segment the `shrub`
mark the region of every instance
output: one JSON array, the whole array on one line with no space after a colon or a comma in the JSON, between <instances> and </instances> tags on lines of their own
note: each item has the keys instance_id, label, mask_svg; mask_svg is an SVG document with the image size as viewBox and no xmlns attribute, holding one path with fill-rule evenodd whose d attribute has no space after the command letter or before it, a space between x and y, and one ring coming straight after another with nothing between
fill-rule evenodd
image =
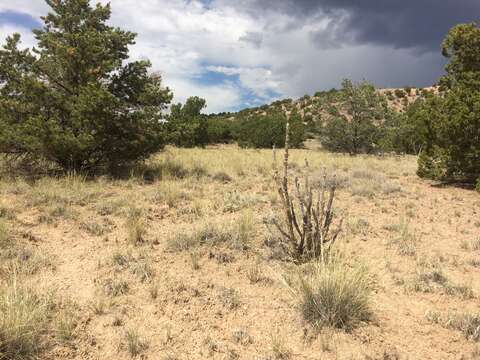
<instances>
[{"instance_id":1,"label":"shrub","mask_svg":"<svg viewBox=\"0 0 480 360\"><path fill-rule=\"evenodd\" d=\"M34 30L37 43L35 51L19 50L20 34L9 36L0 53L0 152L50 160L66 170L96 171L106 168L112 172L119 167L147 157L162 148L164 142L162 112L173 97L169 90L162 88L160 75L148 73L151 65L147 60L128 62L128 46L135 44L135 34L106 24L111 16L110 5L92 7L88 1L80 0L48 1L51 11L43 20L45 24L43 29Z\"/></svg>"},{"instance_id":2,"label":"shrub","mask_svg":"<svg viewBox=\"0 0 480 360\"><path fill-rule=\"evenodd\" d=\"M327 262L316 262L308 266L305 271L299 274L299 283L294 292L298 298L303 318L313 325L320 328L325 326L351 330L361 322L370 320L372 314L370 304L370 299L373 286L372 280L365 267L357 265L351 268L337 257Z\"/></svg>"},{"instance_id":3,"label":"shrub","mask_svg":"<svg viewBox=\"0 0 480 360\"><path fill-rule=\"evenodd\" d=\"M170 115L167 123L169 142L180 147L185 147L204 146L208 143L207 120L206 116L201 114L202 109L206 108L206 101L203 99L195 96L187 99L186 103L183 105L179 103L172 106Z\"/></svg>"},{"instance_id":4,"label":"shrub","mask_svg":"<svg viewBox=\"0 0 480 360\"><path fill-rule=\"evenodd\" d=\"M275 161L276 157L274 152L274 178L281 201L282 206L281 210L282 216L271 219L271 223L276 229L285 245L289 248L290 256L296 261L305 261L314 258L324 259L334 245L341 230L342 219L334 230L333 223L334 216L333 205L336 188L335 182L327 183L327 175L323 175L324 181L320 183L320 188L314 192L307 173L305 177L303 188L297 176L295 180L295 192L289 186L289 123L287 122L283 168L280 174ZM309 171L307 162L307 172Z\"/></svg>"},{"instance_id":5,"label":"shrub","mask_svg":"<svg viewBox=\"0 0 480 360\"><path fill-rule=\"evenodd\" d=\"M479 177L476 182L476 191L480 193L480 177Z\"/></svg>"},{"instance_id":6,"label":"shrub","mask_svg":"<svg viewBox=\"0 0 480 360\"><path fill-rule=\"evenodd\" d=\"M207 123L207 130L208 142L212 144L226 143L230 143L234 139L233 134L233 120L222 118L215 117L211 118L208 118Z\"/></svg>"},{"instance_id":7,"label":"shrub","mask_svg":"<svg viewBox=\"0 0 480 360\"><path fill-rule=\"evenodd\" d=\"M390 113L383 125L383 134L380 142L380 146L383 151L391 152L412 154L417 155L422 148L424 142L423 137L426 130L421 117L424 102L422 99L418 99L407 107L405 113Z\"/></svg>"},{"instance_id":8,"label":"shrub","mask_svg":"<svg viewBox=\"0 0 480 360\"><path fill-rule=\"evenodd\" d=\"M267 148L278 147L285 147L285 142L286 116L282 113L273 113L265 115L256 115L245 118L239 120L239 124L237 126L235 138L241 147ZM305 138L305 127L302 120L298 114L296 112L290 116L290 135L291 139L290 146L296 148L301 147Z\"/></svg>"}]
</instances>

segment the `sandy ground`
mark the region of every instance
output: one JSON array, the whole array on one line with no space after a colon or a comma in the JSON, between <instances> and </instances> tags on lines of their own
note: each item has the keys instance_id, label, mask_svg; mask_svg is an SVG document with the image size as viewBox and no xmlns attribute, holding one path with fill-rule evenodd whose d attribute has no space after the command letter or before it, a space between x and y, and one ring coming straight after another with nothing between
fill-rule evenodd
<instances>
[{"instance_id":1,"label":"sandy ground","mask_svg":"<svg viewBox=\"0 0 480 360\"><path fill-rule=\"evenodd\" d=\"M59 179L45 178L33 183L20 178L15 181L4 179L1 184L2 207L8 215L5 220L19 245L34 252L35 270L20 277L41 292L50 292L69 307L68 316L73 322L69 339L59 341L54 328L48 336L48 345L40 359L130 359L127 332L138 334L141 344L138 358L155 359L476 359L479 353L475 341L466 338L462 332L431 321L431 313L478 312L480 289L480 250L474 244L480 240L480 194L468 189L439 186L415 176L416 159L412 157L353 157L332 155L316 150L295 150L292 155L295 172L300 171L304 158L308 158L313 179L317 178L322 165L335 170L344 183L339 190L336 202L337 215L345 218L344 230L338 245L352 260L366 264L376 280L371 300L374 319L349 332L332 329L315 329L303 320L295 298L281 280L294 265L277 258L265 241L270 236L262 220L279 209L271 174L272 151L239 150L233 146L205 149L168 149L151 161L158 171L142 176L135 174L128 180L86 180L75 177ZM204 245L184 250L171 249L173 240L205 224L215 224L230 231L241 231L246 241L241 249L228 244ZM434 263L448 280L449 288L435 284L425 287L418 283L418 275L426 265ZM136 213L137 225L142 243L132 243L132 213Z\"/></svg>"}]
</instances>

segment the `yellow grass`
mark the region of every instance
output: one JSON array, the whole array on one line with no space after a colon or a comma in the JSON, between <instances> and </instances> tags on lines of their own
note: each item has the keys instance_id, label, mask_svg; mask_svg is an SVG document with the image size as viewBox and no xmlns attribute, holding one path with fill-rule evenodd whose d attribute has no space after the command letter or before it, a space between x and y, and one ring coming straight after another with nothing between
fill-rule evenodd
<instances>
[{"instance_id":1,"label":"yellow grass","mask_svg":"<svg viewBox=\"0 0 480 360\"><path fill-rule=\"evenodd\" d=\"M375 359L395 356L414 359L447 359L470 358L475 351L476 317L457 319L448 327L445 321L431 322L424 317L427 312L446 314L452 309L464 314L477 314L480 289L479 215L480 199L477 192L453 187L438 187L416 177L416 157L348 156L323 152L312 142L307 149L291 150L291 178L309 171L313 185L323 182L322 169L335 174L338 186L335 215L346 220L338 246L348 261L339 271L303 273L312 291L346 289L360 263L365 263L375 279L374 289L368 298L369 322L364 315L353 319L346 329L325 329L348 321L318 321L299 309L297 300L285 286L283 278L293 286L298 282L299 266L286 260L278 234L268 231L266 224L281 208L272 179L272 151L242 149L231 145L197 149L168 148L134 169L127 179L87 179L79 175L33 180L20 177L0 178L0 263L1 302L3 327L0 333L0 358L10 358L19 341L39 358L74 358L129 359L133 357L184 359L271 359L275 358L308 359ZM42 301L53 288L58 302L76 304L73 312L62 307L48 306ZM13 298L9 280L14 274L18 279L18 289L34 289L31 293ZM326 288L324 279L335 279Z\"/></svg>"}]
</instances>

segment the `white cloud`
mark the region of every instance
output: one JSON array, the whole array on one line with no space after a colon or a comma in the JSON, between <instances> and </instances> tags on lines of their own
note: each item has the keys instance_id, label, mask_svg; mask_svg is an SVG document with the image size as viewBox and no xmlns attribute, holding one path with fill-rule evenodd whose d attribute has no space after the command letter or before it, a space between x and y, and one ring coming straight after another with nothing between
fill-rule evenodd
<instances>
[{"instance_id":1,"label":"white cloud","mask_svg":"<svg viewBox=\"0 0 480 360\"><path fill-rule=\"evenodd\" d=\"M225 111L227 105L229 109L236 108L242 105L242 100L240 95L241 89L231 83L227 83L215 86L211 86L199 85L194 82L180 78L171 78L168 83L169 87L176 89L174 102L185 102L186 98L190 96L199 96L207 99L207 107L206 112L208 113Z\"/></svg>"},{"instance_id":2,"label":"white cloud","mask_svg":"<svg viewBox=\"0 0 480 360\"><path fill-rule=\"evenodd\" d=\"M3 44L6 38L14 33L19 33L21 36L21 47L24 48L29 47L29 48L33 47L36 43L34 36L31 31L22 27L6 24L4 25L0 24L0 44Z\"/></svg>"},{"instance_id":3,"label":"white cloud","mask_svg":"<svg viewBox=\"0 0 480 360\"><path fill-rule=\"evenodd\" d=\"M426 86L429 80L436 77L437 67L430 65L436 61L436 54L415 55L408 51L376 46L332 46L326 34L324 47L312 39L313 32L322 39L321 33L328 28L330 18L322 16L298 24L295 18L272 8L258 14L242 10L241 4L245 2L247 10L250 0L237 0L234 8L232 0L215 0L208 6L197 0L112 0L112 13L111 23L138 33L137 43L131 50L132 58L149 58L153 64L153 70L161 72L167 85L173 90L177 100L183 101L186 97L196 95L206 98L208 106L207 112L227 110L246 104L241 94L250 93L267 102L272 91L286 97L296 97L322 89L338 86L342 77L365 78L386 86L413 84L423 82ZM0 11L9 10L25 12L37 17L47 11L42 0L18 0L14 3L5 1L0 6ZM214 71L228 75L238 75L238 84L227 82L207 85L198 81L208 71ZM3 25L0 29L0 37L14 30L27 34L24 28ZM24 38L30 46L34 41L32 36Z\"/></svg>"}]
</instances>

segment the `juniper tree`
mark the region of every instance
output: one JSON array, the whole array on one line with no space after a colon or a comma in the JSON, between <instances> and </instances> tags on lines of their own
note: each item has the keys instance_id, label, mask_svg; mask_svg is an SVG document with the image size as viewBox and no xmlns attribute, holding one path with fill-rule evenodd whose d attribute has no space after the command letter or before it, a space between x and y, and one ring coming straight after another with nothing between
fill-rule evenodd
<instances>
[{"instance_id":1,"label":"juniper tree","mask_svg":"<svg viewBox=\"0 0 480 360\"><path fill-rule=\"evenodd\" d=\"M459 180L473 183L480 178L480 28L476 23L458 25L450 30L442 45L442 54L449 59L445 76L441 78L440 83L446 91L441 96L431 97L425 102L425 106L419 110L419 116L422 121L424 148L419 159L418 174L423 177L445 180Z\"/></svg>"},{"instance_id":2,"label":"juniper tree","mask_svg":"<svg viewBox=\"0 0 480 360\"><path fill-rule=\"evenodd\" d=\"M165 136L162 125L162 112L173 96L167 87L163 89L160 76L149 72L151 65L147 60L129 62L129 47L135 43L136 34L107 24L111 14L110 4L91 6L88 0L46 0L52 10L43 18L43 28L33 31L38 45L32 49L21 49L20 35L15 34L7 38L6 43L0 51L0 151L4 153L40 157L53 161L67 170L95 171L102 167L112 168L144 158L163 147Z\"/></svg>"},{"instance_id":3,"label":"juniper tree","mask_svg":"<svg viewBox=\"0 0 480 360\"><path fill-rule=\"evenodd\" d=\"M184 147L204 146L208 143L207 122L207 117L200 112L206 107L206 100L196 96L188 98L183 106L181 103L172 105L171 109L171 113L168 119L169 141L177 146Z\"/></svg>"},{"instance_id":4,"label":"juniper tree","mask_svg":"<svg viewBox=\"0 0 480 360\"><path fill-rule=\"evenodd\" d=\"M381 124L385 116L385 99L380 95L376 93L374 86L365 81L355 85L351 80L347 79L343 81L338 103L330 111L330 117L326 123L321 135L322 141L322 145L329 150L339 152L345 152L350 154L369 153L374 151L379 142L380 134L378 125Z\"/></svg>"}]
</instances>

